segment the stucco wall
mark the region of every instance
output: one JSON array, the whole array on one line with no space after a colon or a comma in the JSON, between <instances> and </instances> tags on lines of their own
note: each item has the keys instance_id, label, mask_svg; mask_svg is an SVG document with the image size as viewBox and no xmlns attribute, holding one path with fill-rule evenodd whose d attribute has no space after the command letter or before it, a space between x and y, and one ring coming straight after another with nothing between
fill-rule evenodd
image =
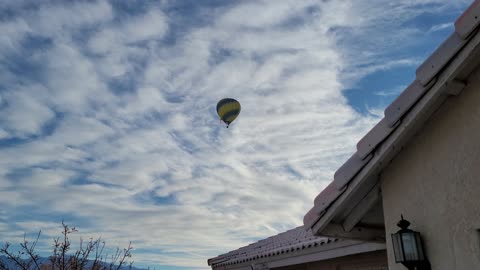
<instances>
[{"instance_id":1,"label":"stucco wall","mask_svg":"<svg viewBox=\"0 0 480 270\"><path fill-rule=\"evenodd\" d=\"M477 230L480 229L480 74L478 70L468 79L468 85L459 96L449 98L426 124L423 128L397 156L381 175L383 204L387 239L389 270L407 269L399 264L395 264L390 235L398 230L396 226L401 214L412 223L411 229L421 232L433 270L467 270L480 269L480 236Z\"/></svg>"}]
</instances>

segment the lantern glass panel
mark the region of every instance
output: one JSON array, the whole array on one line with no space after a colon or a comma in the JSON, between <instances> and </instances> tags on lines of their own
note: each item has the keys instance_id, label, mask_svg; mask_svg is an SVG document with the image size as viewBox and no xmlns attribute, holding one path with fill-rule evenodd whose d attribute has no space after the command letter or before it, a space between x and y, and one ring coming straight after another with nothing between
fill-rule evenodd
<instances>
[{"instance_id":1,"label":"lantern glass panel","mask_svg":"<svg viewBox=\"0 0 480 270\"><path fill-rule=\"evenodd\" d=\"M405 258L405 261L418 261L419 259L417 245L417 241L416 243L417 238L414 232L405 232L401 233L401 238L403 245L403 250Z\"/></svg>"},{"instance_id":2,"label":"lantern glass panel","mask_svg":"<svg viewBox=\"0 0 480 270\"><path fill-rule=\"evenodd\" d=\"M395 258L396 263L403 262L405 259L403 253L403 249L401 241L401 234L399 233L394 233L396 234L392 234L392 242Z\"/></svg>"},{"instance_id":3,"label":"lantern glass panel","mask_svg":"<svg viewBox=\"0 0 480 270\"><path fill-rule=\"evenodd\" d=\"M415 231L416 244L418 251L418 260L420 260L421 261L426 259L424 253L423 247L423 243L421 239L420 233L416 232Z\"/></svg>"}]
</instances>

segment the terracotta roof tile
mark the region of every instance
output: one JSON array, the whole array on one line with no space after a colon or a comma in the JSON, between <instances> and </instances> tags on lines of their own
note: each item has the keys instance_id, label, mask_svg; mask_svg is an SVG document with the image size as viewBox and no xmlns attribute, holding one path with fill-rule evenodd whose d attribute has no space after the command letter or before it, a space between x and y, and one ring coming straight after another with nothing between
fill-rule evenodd
<instances>
[{"instance_id":1,"label":"terracotta roof tile","mask_svg":"<svg viewBox=\"0 0 480 270\"><path fill-rule=\"evenodd\" d=\"M312 234L311 230L307 230L302 226L298 227L279 234L256 242L210 259L208 260L208 264L214 267L226 265L230 265L267 257L276 256L290 252L295 252L339 241L338 239L315 236Z\"/></svg>"}]
</instances>

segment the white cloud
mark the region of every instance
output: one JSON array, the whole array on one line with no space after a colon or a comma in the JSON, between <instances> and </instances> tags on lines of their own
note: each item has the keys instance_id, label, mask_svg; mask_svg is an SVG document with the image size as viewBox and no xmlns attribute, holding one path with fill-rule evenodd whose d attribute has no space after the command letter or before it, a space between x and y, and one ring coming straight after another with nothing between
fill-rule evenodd
<instances>
[{"instance_id":1,"label":"white cloud","mask_svg":"<svg viewBox=\"0 0 480 270\"><path fill-rule=\"evenodd\" d=\"M13 171L19 169L44 165L46 166L54 164L62 164L66 167L70 167L75 163L80 163L89 157L87 153L79 149L68 146L40 140L36 140L34 141L14 146L7 147L3 147L0 153L0 165L1 171Z\"/></svg>"},{"instance_id":2,"label":"white cloud","mask_svg":"<svg viewBox=\"0 0 480 270\"><path fill-rule=\"evenodd\" d=\"M49 192L53 188L58 188L64 186L69 178L73 176L76 173L62 169L50 169L34 168L24 176L11 180L15 182L14 186L30 189L35 193L40 192Z\"/></svg>"},{"instance_id":3,"label":"white cloud","mask_svg":"<svg viewBox=\"0 0 480 270\"><path fill-rule=\"evenodd\" d=\"M442 23L444 24L440 24L432 26L429 30L429 32L433 32L440 31L446 29L452 28L454 27L453 23Z\"/></svg>"},{"instance_id":4,"label":"white cloud","mask_svg":"<svg viewBox=\"0 0 480 270\"><path fill-rule=\"evenodd\" d=\"M164 13L160 10L156 9L152 9L147 12L136 17L124 19L120 24L111 22L109 26L96 33L89 42L89 48L96 53L108 53L114 51L119 46L125 46L136 42L161 40L167 32L168 28L167 19Z\"/></svg>"},{"instance_id":5,"label":"white cloud","mask_svg":"<svg viewBox=\"0 0 480 270\"><path fill-rule=\"evenodd\" d=\"M126 42L129 43L142 41L149 40L158 40L163 38L166 33L168 29L167 19L164 13L160 10L156 9L152 9L145 14L138 18L132 19L126 23L121 30L121 32L124 36Z\"/></svg>"},{"instance_id":6,"label":"white cloud","mask_svg":"<svg viewBox=\"0 0 480 270\"><path fill-rule=\"evenodd\" d=\"M396 96L400 94L403 90L405 90L407 86L403 85L401 85L392 89L380 90L373 93L376 95L386 97L392 96Z\"/></svg>"},{"instance_id":7,"label":"white cloud","mask_svg":"<svg viewBox=\"0 0 480 270\"><path fill-rule=\"evenodd\" d=\"M245 3L229 10L223 14L218 20L218 23L223 26L238 28L241 27L251 27L264 29L266 27L275 26L298 14L302 14L306 4L304 0L300 3L293 1L283 1L275 5L268 4L268 1L257 1L255 2ZM248 16L248 21L244 18Z\"/></svg>"},{"instance_id":8,"label":"white cloud","mask_svg":"<svg viewBox=\"0 0 480 270\"><path fill-rule=\"evenodd\" d=\"M127 17L118 23L112 21L108 26L97 31L88 41L88 47L91 52L101 55L97 62L97 67L101 74L108 77L123 76L134 69L135 62L132 63L132 59L141 59L147 56L150 47L155 46L156 43L163 39L168 30L167 17L161 10L154 8L145 13L135 17ZM142 47L136 46L142 42L148 42Z\"/></svg>"},{"instance_id":9,"label":"white cloud","mask_svg":"<svg viewBox=\"0 0 480 270\"><path fill-rule=\"evenodd\" d=\"M2 98L6 104L0 115L0 123L2 123L4 127L11 131L17 137L22 137L39 134L44 124L54 117L54 112L47 106L37 99L25 93L24 89L18 89L18 88L11 91L5 92Z\"/></svg>"},{"instance_id":10,"label":"white cloud","mask_svg":"<svg viewBox=\"0 0 480 270\"><path fill-rule=\"evenodd\" d=\"M248 244L252 238L263 238L301 224L302 217L311 206L314 196L328 184L337 168L355 149L355 144L382 115L377 107L364 116L352 108L342 91L357 80L376 71L418 65L418 57L396 53L416 43L423 34L414 27L403 26L428 8L437 13L456 5L445 1L398 1L394 3L379 1L268 1L240 2L201 14L207 16L203 25L186 25L171 27L172 20L161 5L145 8L146 12L125 15L107 2L77 3L71 6L50 4L26 11L0 25L6 34L0 38L0 56L11 57L15 53L32 54L30 59L42 67L36 76L16 73L6 66L1 78L8 91L1 91L0 116L4 125L0 131L0 138L39 136L19 144L3 145L0 154L0 202L10 210L0 216L15 223L15 209L27 206L35 208L45 217L73 216L71 222L82 222L81 235L91 236L102 235L108 244L125 246L125 239L132 240L135 247L150 252L134 254L135 261L204 268L208 257ZM236 97L242 104L241 115L228 130L220 126L215 112L215 102L224 97ZM46 48L24 49L22 41L29 32L52 39ZM51 236L51 223L38 217L15 225L18 231L45 228ZM175 40L164 43L169 34L174 34ZM49 132L41 132L46 123L51 124Z\"/></svg>"},{"instance_id":11,"label":"white cloud","mask_svg":"<svg viewBox=\"0 0 480 270\"><path fill-rule=\"evenodd\" d=\"M99 80L99 76L96 72L94 62L82 54L74 45L68 44L58 44L43 55L45 63L47 76L47 84L51 97L49 101L54 104L56 108L62 111L71 111L82 112L87 110L91 104L103 104L114 97L109 93L105 82Z\"/></svg>"},{"instance_id":12,"label":"white cloud","mask_svg":"<svg viewBox=\"0 0 480 270\"><path fill-rule=\"evenodd\" d=\"M13 20L4 22L0 24L0 30L2 34L0 38L0 56L4 57L5 54L15 50L19 48L19 42L23 37L27 33L31 31L29 26L24 19L18 18Z\"/></svg>"},{"instance_id":13,"label":"white cloud","mask_svg":"<svg viewBox=\"0 0 480 270\"><path fill-rule=\"evenodd\" d=\"M66 5L61 4L53 5L52 4L42 5L37 9L31 9L26 12L26 17L29 24L36 34L53 37L64 40L71 38L72 31L78 30L82 28L92 27L100 25L109 21L113 18L113 13L110 4L106 1L95 1L91 2L77 2Z\"/></svg>"},{"instance_id":14,"label":"white cloud","mask_svg":"<svg viewBox=\"0 0 480 270\"><path fill-rule=\"evenodd\" d=\"M108 135L113 135L113 130L109 127L102 123L96 119L84 117L72 116L67 116L63 118L53 134L45 140L61 145L78 146L85 144L93 143Z\"/></svg>"},{"instance_id":15,"label":"white cloud","mask_svg":"<svg viewBox=\"0 0 480 270\"><path fill-rule=\"evenodd\" d=\"M6 131L4 129L0 129L0 140L2 139L6 139L10 137L10 134Z\"/></svg>"}]
</instances>

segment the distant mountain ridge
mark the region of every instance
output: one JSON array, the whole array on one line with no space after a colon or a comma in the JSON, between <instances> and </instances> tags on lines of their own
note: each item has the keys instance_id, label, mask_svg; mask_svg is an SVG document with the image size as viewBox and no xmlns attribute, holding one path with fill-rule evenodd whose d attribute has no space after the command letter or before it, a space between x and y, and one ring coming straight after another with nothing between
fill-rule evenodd
<instances>
[{"instance_id":1,"label":"distant mountain ridge","mask_svg":"<svg viewBox=\"0 0 480 270\"><path fill-rule=\"evenodd\" d=\"M0 266L0 270L21 270L21 268L14 262L3 255L0 255L0 262L6 267L4 268ZM49 266L50 265L50 259L45 257L39 257L38 261L40 265L44 265L45 264ZM120 270L126 270L130 269L135 270L146 270L148 269L142 268L137 268L133 266L131 268L127 265L121 267ZM92 260L89 260L85 268L83 269L87 270L91 269L93 262ZM29 270L35 270L37 266L33 265L32 266ZM109 263L106 263L107 268L108 267ZM52 268L48 267L48 270ZM80 270L82 269L77 269Z\"/></svg>"}]
</instances>

